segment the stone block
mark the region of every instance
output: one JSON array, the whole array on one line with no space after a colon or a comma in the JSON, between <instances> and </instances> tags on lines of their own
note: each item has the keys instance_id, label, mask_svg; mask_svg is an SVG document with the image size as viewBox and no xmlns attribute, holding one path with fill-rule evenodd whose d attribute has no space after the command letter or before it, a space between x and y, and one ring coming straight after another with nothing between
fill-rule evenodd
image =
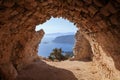
<instances>
[{"instance_id":1,"label":"stone block","mask_svg":"<svg viewBox=\"0 0 120 80\"><path fill-rule=\"evenodd\" d=\"M24 5L26 9L31 10L37 6L37 3L35 2L26 2L26 4Z\"/></svg>"},{"instance_id":2,"label":"stone block","mask_svg":"<svg viewBox=\"0 0 120 80\"><path fill-rule=\"evenodd\" d=\"M118 11L114 6L112 3L113 2L109 2L106 6L106 8L109 12L114 13L116 13Z\"/></svg>"},{"instance_id":3,"label":"stone block","mask_svg":"<svg viewBox=\"0 0 120 80\"><path fill-rule=\"evenodd\" d=\"M98 22L97 23L97 24L100 28L101 29L107 28L108 27L106 23L104 23L106 22L102 20Z\"/></svg>"},{"instance_id":4,"label":"stone block","mask_svg":"<svg viewBox=\"0 0 120 80\"><path fill-rule=\"evenodd\" d=\"M102 20L102 16L101 18L100 14L98 14L94 16L94 21L98 22L98 21Z\"/></svg>"},{"instance_id":5,"label":"stone block","mask_svg":"<svg viewBox=\"0 0 120 80\"><path fill-rule=\"evenodd\" d=\"M100 10L100 13L105 16L109 16L110 14L110 13L107 9L103 8Z\"/></svg>"},{"instance_id":6,"label":"stone block","mask_svg":"<svg viewBox=\"0 0 120 80\"><path fill-rule=\"evenodd\" d=\"M24 21L28 19L29 17L24 16L22 19L22 21Z\"/></svg>"},{"instance_id":7,"label":"stone block","mask_svg":"<svg viewBox=\"0 0 120 80\"><path fill-rule=\"evenodd\" d=\"M112 15L110 18L111 23L116 25L120 25L120 17L116 14L117 15Z\"/></svg>"},{"instance_id":8,"label":"stone block","mask_svg":"<svg viewBox=\"0 0 120 80\"><path fill-rule=\"evenodd\" d=\"M89 13L90 11L91 16L95 15L95 14L98 10L96 7L92 6L91 5L88 9Z\"/></svg>"},{"instance_id":9,"label":"stone block","mask_svg":"<svg viewBox=\"0 0 120 80\"><path fill-rule=\"evenodd\" d=\"M25 2L25 0L17 0L17 2L16 3L21 6L23 6Z\"/></svg>"},{"instance_id":10,"label":"stone block","mask_svg":"<svg viewBox=\"0 0 120 80\"><path fill-rule=\"evenodd\" d=\"M103 7L104 6L102 2L100 1L102 0L93 0L94 4L99 7Z\"/></svg>"},{"instance_id":11,"label":"stone block","mask_svg":"<svg viewBox=\"0 0 120 80\"><path fill-rule=\"evenodd\" d=\"M92 0L84 0L84 2L86 2L88 4L92 4Z\"/></svg>"},{"instance_id":12,"label":"stone block","mask_svg":"<svg viewBox=\"0 0 120 80\"><path fill-rule=\"evenodd\" d=\"M15 3L13 1L7 0L8 1L4 1L3 4L5 7L12 7Z\"/></svg>"},{"instance_id":13,"label":"stone block","mask_svg":"<svg viewBox=\"0 0 120 80\"><path fill-rule=\"evenodd\" d=\"M42 6L45 6L49 4L48 2L44 2L43 1Z\"/></svg>"},{"instance_id":14,"label":"stone block","mask_svg":"<svg viewBox=\"0 0 120 80\"><path fill-rule=\"evenodd\" d=\"M119 10L117 9L113 6L112 2L109 2L107 5L100 10L100 13L104 15L105 16L109 16L112 12L112 14L117 12Z\"/></svg>"},{"instance_id":15,"label":"stone block","mask_svg":"<svg viewBox=\"0 0 120 80\"><path fill-rule=\"evenodd\" d=\"M72 0L67 0L67 1L70 5L72 2Z\"/></svg>"},{"instance_id":16,"label":"stone block","mask_svg":"<svg viewBox=\"0 0 120 80\"><path fill-rule=\"evenodd\" d=\"M19 13L15 10L16 11L14 11L9 15L13 16L18 14Z\"/></svg>"}]
</instances>

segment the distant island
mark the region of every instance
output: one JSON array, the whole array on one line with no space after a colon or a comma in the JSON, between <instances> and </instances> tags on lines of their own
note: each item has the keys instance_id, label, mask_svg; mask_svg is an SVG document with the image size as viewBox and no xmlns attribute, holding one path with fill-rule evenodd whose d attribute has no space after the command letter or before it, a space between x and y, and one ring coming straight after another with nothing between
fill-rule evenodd
<instances>
[{"instance_id":1,"label":"distant island","mask_svg":"<svg viewBox=\"0 0 120 80\"><path fill-rule=\"evenodd\" d=\"M74 44L75 40L74 36L75 34L71 32L72 33L60 33L46 34L39 45L39 50L38 51L39 55L41 55L45 57L48 57L53 49L57 48L61 48L62 50L62 54L66 54L66 53L70 55L73 55L73 51L72 53L73 49L72 51Z\"/></svg>"},{"instance_id":2,"label":"distant island","mask_svg":"<svg viewBox=\"0 0 120 80\"><path fill-rule=\"evenodd\" d=\"M74 35L62 35L64 36L59 36L54 39L53 42L58 43L70 44L74 44L75 40Z\"/></svg>"}]
</instances>

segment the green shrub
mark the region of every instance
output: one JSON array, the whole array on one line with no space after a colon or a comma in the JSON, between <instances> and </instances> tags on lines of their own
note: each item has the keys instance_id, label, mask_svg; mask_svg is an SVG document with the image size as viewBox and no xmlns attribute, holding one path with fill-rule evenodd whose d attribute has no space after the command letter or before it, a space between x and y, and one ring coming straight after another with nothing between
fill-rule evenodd
<instances>
[{"instance_id":1,"label":"green shrub","mask_svg":"<svg viewBox=\"0 0 120 80\"><path fill-rule=\"evenodd\" d=\"M56 48L55 49L54 48L52 52L51 52L49 57L48 58L53 61L56 60L60 60L58 61L65 60L66 60L72 57L72 56L74 56L69 53L65 53L63 56L62 51L61 47L60 49Z\"/></svg>"},{"instance_id":2,"label":"green shrub","mask_svg":"<svg viewBox=\"0 0 120 80\"><path fill-rule=\"evenodd\" d=\"M54 61L54 59L56 59L60 61L63 60L65 60L65 58L62 54L62 49L60 48L61 49L56 48L55 49L54 48L52 52L51 52L49 57L48 58Z\"/></svg>"}]
</instances>

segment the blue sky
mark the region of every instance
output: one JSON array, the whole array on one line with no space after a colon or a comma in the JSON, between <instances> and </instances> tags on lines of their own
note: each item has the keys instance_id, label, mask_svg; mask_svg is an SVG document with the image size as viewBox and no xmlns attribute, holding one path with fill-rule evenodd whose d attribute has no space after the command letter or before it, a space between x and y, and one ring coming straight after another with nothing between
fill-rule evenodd
<instances>
[{"instance_id":1,"label":"blue sky","mask_svg":"<svg viewBox=\"0 0 120 80\"><path fill-rule=\"evenodd\" d=\"M63 33L72 32L76 32L77 30L76 26L71 22L65 19L61 18L53 18L53 17L49 20L48 20L44 23L36 26L35 32L36 31L37 31L41 29L43 29L44 30L46 34L57 33Z\"/></svg>"}]
</instances>

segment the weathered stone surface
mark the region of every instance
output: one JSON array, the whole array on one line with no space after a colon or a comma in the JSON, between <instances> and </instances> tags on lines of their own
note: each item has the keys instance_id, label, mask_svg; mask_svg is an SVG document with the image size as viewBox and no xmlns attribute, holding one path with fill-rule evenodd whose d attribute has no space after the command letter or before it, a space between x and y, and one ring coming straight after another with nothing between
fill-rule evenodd
<instances>
[{"instance_id":1,"label":"weathered stone surface","mask_svg":"<svg viewBox=\"0 0 120 80\"><path fill-rule=\"evenodd\" d=\"M120 44L120 36L119 17L120 19L119 13L120 9L119 4L120 6L119 0L111 1L113 0L94 0L87 3L85 1L81 0L70 0L72 1L66 0L68 1L62 0L1 0L0 3L0 67L0 71L2 70L3 75L8 79L6 80L11 80L11 76L15 77L17 73L16 71L20 71L18 70L27 63L29 63L32 61L31 57L34 58L34 56L37 56L37 51L36 51L38 43L41 40L44 33L42 30L38 33L34 31L36 25L44 23L46 20L50 19L51 16L56 17L62 17L69 20L70 21L75 23L81 32L81 33L89 42L91 46L93 55L93 62L95 62L100 72L101 76L103 80L107 79L111 79L117 80L114 78L119 75L117 71L118 70L120 70L120 59L119 61L120 55ZM6 64L9 64L13 66L5 71L7 65L8 67L10 66ZM10 72L10 68L14 74L9 74ZM113 27L113 25L115 26L117 27ZM5 66L2 65L5 64Z\"/></svg>"},{"instance_id":2,"label":"weathered stone surface","mask_svg":"<svg viewBox=\"0 0 120 80\"><path fill-rule=\"evenodd\" d=\"M94 4L98 6L99 7L103 7L105 5L101 2L103 1L97 0L93 0Z\"/></svg>"},{"instance_id":3,"label":"weathered stone surface","mask_svg":"<svg viewBox=\"0 0 120 80\"><path fill-rule=\"evenodd\" d=\"M0 66L0 80L2 76L3 80L14 80L18 74L14 66L10 63L6 63L1 65ZM6 75L6 76L5 77L5 75Z\"/></svg>"},{"instance_id":4,"label":"weathered stone surface","mask_svg":"<svg viewBox=\"0 0 120 80\"><path fill-rule=\"evenodd\" d=\"M98 9L93 6L91 6L87 9L89 10L91 15L94 16L95 14L98 10Z\"/></svg>"},{"instance_id":5,"label":"weathered stone surface","mask_svg":"<svg viewBox=\"0 0 120 80\"><path fill-rule=\"evenodd\" d=\"M93 56L92 50L90 44L86 38L85 40L85 38L78 30L75 37L76 39L74 49L74 56L75 60L80 60L87 61L91 61Z\"/></svg>"},{"instance_id":6,"label":"weathered stone surface","mask_svg":"<svg viewBox=\"0 0 120 80\"><path fill-rule=\"evenodd\" d=\"M16 3L10 0L6 0L8 1L3 1L3 5L7 7L11 7Z\"/></svg>"},{"instance_id":7,"label":"weathered stone surface","mask_svg":"<svg viewBox=\"0 0 120 80\"><path fill-rule=\"evenodd\" d=\"M105 16L109 16L110 14L110 12L106 9L103 7L100 11L100 13L104 15Z\"/></svg>"},{"instance_id":8,"label":"weathered stone surface","mask_svg":"<svg viewBox=\"0 0 120 80\"><path fill-rule=\"evenodd\" d=\"M110 18L111 23L116 25L120 25L120 20L118 16L120 16L119 14L114 14L116 15L112 15Z\"/></svg>"},{"instance_id":9,"label":"weathered stone surface","mask_svg":"<svg viewBox=\"0 0 120 80\"><path fill-rule=\"evenodd\" d=\"M84 0L84 2L86 2L88 4L92 4L92 0Z\"/></svg>"}]
</instances>

